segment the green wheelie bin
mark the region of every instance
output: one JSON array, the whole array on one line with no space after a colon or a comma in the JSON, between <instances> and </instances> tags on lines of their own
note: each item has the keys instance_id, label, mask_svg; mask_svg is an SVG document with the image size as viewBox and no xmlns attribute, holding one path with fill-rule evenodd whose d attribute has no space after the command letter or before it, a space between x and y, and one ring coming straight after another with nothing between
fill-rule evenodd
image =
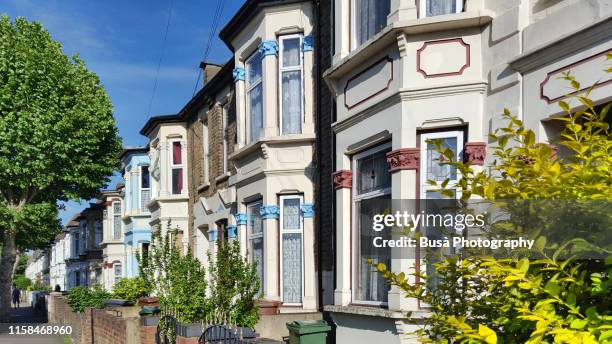
<instances>
[{"instance_id":1,"label":"green wheelie bin","mask_svg":"<svg viewBox=\"0 0 612 344\"><path fill-rule=\"evenodd\" d=\"M325 320L312 320L310 321L294 321L286 324L289 331L290 337L289 344L325 344L327 335L331 328Z\"/></svg>"}]
</instances>

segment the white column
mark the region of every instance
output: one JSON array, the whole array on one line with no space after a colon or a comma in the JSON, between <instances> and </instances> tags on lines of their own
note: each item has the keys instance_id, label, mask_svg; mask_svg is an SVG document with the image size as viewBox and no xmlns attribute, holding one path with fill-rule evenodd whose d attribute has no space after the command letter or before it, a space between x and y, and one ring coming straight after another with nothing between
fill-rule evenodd
<instances>
[{"instance_id":1,"label":"white column","mask_svg":"<svg viewBox=\"0 0 612 344\"><path fill-rule=\"evenodd\" d=\"M334 36L335 46L333 59L335 63L350 53L350 46L349 42L350 36L350 7L351 9L350 2L354 0L334 0L334 11L335 15L334 22Z\"/></svg>"},{"instance_id":2,"label":"white column","mask_svg":"<svg viewBox=\"0 0 612 344\"><path fill-rule=\"evenodd\" d=\"M309 46L305 44L303 73L304 79L304 114L303 133L308 134L314 134L314 121L313 114L314 110L315 92L313 77L317 77L313 73L314 70L313 65L313 50ZM313 39L311 35L309 39Z\"/></svg>"},{"instance_id":3,"label":"white column","mask_svg":"<svg viewBox=\"0 0 612 344\"><path fill-rule=\"evenodd\" d=\"M262 67L263 103L263 133L262 137L270 137L279 135L278 120L278 102L277 98L278 92L278 79L277 54L271 54L269 49L264 49L264 56L262 60ZM271 41L267 41L261 44L264 44ZM269 48L273 50L277 48Z\"/></svg>"},{"instance_id":4,"label":"white column","mask_svg":"<svg viewBox=\"0 0 612 344\"><path fill-rule=\"evenodd\" d=\"M336 259L337 264L336 269L336 274L337 286L334 292L334 304L339 305L346 306L350 304L352 296L351 293L351 281L350 279L352 266L351 265L351 196L352 176L351 171L345 170L335 172L334 181L336 189L336 240L337 244Z\"/></svg>"},{"instance_id":5,"label":"white column","mask_svg":"<svg viewBox=\"0 0 612 344\"><path fill-rule=\"evenodd\" d=\"M387 18L387 23L389 24L398 21L417 19L417 8L415 0L391 0L390 7L390 13Z\"/></svg>"},{"instance_id":6,"label":"white column","mask_svg":"<svg viewBox=\"0 0 612 344\"><path fill-rule=\"evenodd\" d=\"M245 145L245 135L246 111L246 105L245 80L244 82L245 75L244 66L238 64L238 61L236 61L236 67L234 71L236 106L237 148L235 150L239 149Z\"/></svg>"}]
</instances>

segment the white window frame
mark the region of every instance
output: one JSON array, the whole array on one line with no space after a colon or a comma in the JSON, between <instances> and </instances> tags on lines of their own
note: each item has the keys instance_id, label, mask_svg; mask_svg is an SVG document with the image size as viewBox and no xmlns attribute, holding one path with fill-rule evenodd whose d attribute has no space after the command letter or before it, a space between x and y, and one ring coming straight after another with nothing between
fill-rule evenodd
<instances>
[{"instance_id":1,"label":"white window frame","mask_svg":"<svg viewBox=\"0 0 612 344\"><path fill-rule=\"evenodd\" d=\"M143 213L147 213L150 211L145 203L145 209L143 210L142 204L143 198L142 200L143 191L149 191L149 203L152 198L151 181L151 175L150 166L148 165L140 165L139 168L139 176L138 180L139 190L139 198L138 203L139 207L139 212ZM145 189L142 185L143 175L143 170L146 166L149 176L149 187Z\"/></svg>"},{"instance_id":2,"label":"white window frame","mask_svg":"<svg viewBox=\"0 0 612 344\"><path fill-rule=\"evenodd\" d=\"M282 262L283 254L282 248L283 234L301 234L301 246L300 250L302 269L302 279L300 295L302 302L298 303L293 303L283 302L283 305L292 306L300 306L303 304L304 294L305 275L304 266L304 220L300 210L299 209L300 225L300 229L287 229L283 228L284 220L283 212L284 200L287 199L294 199L298 198L300 201L300 209L304 202L304 196L296 193L291 195L283 195L279 197L280 209L280 242L281 242L279 250L280 250L279 256L281 260L280 263L280 275L281 279L280 288L281 301L284 299L283 280L283 260Z\"/></svg>"},{"instance_id":3,"label":"white window frame","mask_svg":"<svg viewBox=\"0 0 612 344\"><path fill-rule=\"evenodd\" d=\"M186 157L183 153L184 144L181 139L169 140L169 151L170 159L169 157L170 173L170 182L169 193L172 195L183 195L186 185L184 163ZM173 171L176 169L180 169L182 174L181 193L174 193L173 187L174 181L174 176ZM181 164L174 164L174 145L177 141L181 147Z\"/></svg>"},{"instance_id":4,"label":"white window frame","mask_svg":"<svg viewBox=\"0 0 612 344\"><path fill-rule=\"evenodd\" d=\"M262 86L262 90L261 94L262 100L262 128L265 127L263 115L263 101L264 97L263 86L263 55L256 49L245 61L245 86L246 84L245 92L246 98L245 106L246 104L245 129L245 134L246 143L249 144L254 143L251 137L251 129L250 92L255 88L260 85ZM261 64L261 74L260 78L251 83L251 80L249 80L249 62L255 58L260 58Z\"/></svg>"},{"instance_id":5,"label":"white window frame","mask_svg":"<svg viewBox=\"0 0 612 344\"><path fill-rule=\"evenodd\" d=\"M358 220L359 214L352 210L352 243L353 260L356 264L351 264L352 285L355 286L352 291L351 295L353 303L357 304L377 306L387 306L388 302L377 301L359 300L356 294L360 279L359 261L360 253L360 235L358 225ZM357 182L358 162L361 158L375 154L388 149L393 146L388 142L369 149L360 153L354 155L351 163L352 167L353 180L352 191L351 209L356 209L356 203L362 200L372 198L383 196L391 194L392 186L386 188L368 192L358 195Z\"/></svg>"},{"instance_id":6,"label":"white window frame","mask_svg":"<svg viewBox=\"0 0 612 344\"><path fill-rule=\"evenodd\" d=\"M113 201L112 204L112 211L113 215L112 220L112 224L113 229L112 236L112 240L120 240L121 238L122 231L121 206L121 202L119 201ZM115 219L118 217L119 219L119 228L116 228L116 223ZM119 205L119 211L117 214L116 209L116 205ZM118 236L115 234L119 234Z\"/></svg>"},{"instance_id":7,"label":"white window frame","mask_svg":"<svg viewBox=\"0 0 612 344\"><path fill-rule=\"evenodd\" d=\"M357 23L358 20L357 15L357 9L358 7L357 0L350 0L350 40L349 44L350 52L360 47L363 43L360 44L358 40ZM370 39L376 35L370 37ZM385 29L383 28L381 31Z\"/></svg>"},{"instance_id":8,"label":"white window frame","mask_svg":"<svg viewBox=\"0 0 612 344\"><path fill-rule=\"evenodd\" d=\"M254 234L251 227L250 229L250 214L252 213L250 209L251 208L258 206L257 209L261 209L263 205L263 200L257 200L246 204L247 224L247 236L249 252L248 257L249 260L252 264L255 263L254 257L253 242L254 239L262 239L262 255L265 259L266 245L264 235L263 220L262 221L262 229L260 233ZM264 281L266 276L265 269L265 261L262 261L262 268L262 278L260 281L260 285L262 292L265 292Z\"/></svg>"},{"instance_id":9,"label":"white window frame","mask_svg":"<svg viewBox=\"0 0 612 344\"><path fill-rule=\"evenodd\" d=\"M225 102L227 103L221 104L222 124L223 145L222 147L223 151L222 170L222 174L226 174L228 171L228 148L229 144L228 135L228 122L229 102Z\"/></svg>"},{"instance_id":10,"label":"white window frame","mask_svg":"<svg viewBox=\"0 0 612 344\"><path fill-rule=\"evenodd\" d=\"M208 119L202 121L203 125L203 150L204 160L203 164L204 172L204 184L209 184L209 160L210 158L209 153L210 155L209 148L209 136Z\"/></svg>"},{"instance_id":11,"label":"white window frame","mask_svg":"<svg viewBox=\"0 0 612 344\"><path fill-rule=\"evenodd\" d=\"M432 140L453 137L457 137L457 144L456 161L462 161L464 142L464 132L460 130L454 131L444 131L425 133L421 133L420 148L420 184L420 199L426 199L427 191L429 191L441 188L442 181L438 181L437 185L432 185L428 183L427 174L427 140ZM461 178L459 170L456 170L456 181ZM458 189L455 194L455 198L461 198Z\"/></svg>"},{"instance_id":12,"label":"white window frame","mask_svg":"<svg viewBox=\"0 0 612 344\"><path fill-rule=\"evenodd\" d=\"M122 263L120 262L115 262L113 265L113 278L114 284L121 280L123 277L123 270ZM117 266L119 269L119 274L117 274Z\"/></svg>"},{"instance_id":13,"label":"white window frame","mask_svg":"<svg viewBox=\"0 0 612 344\"><path fill-rule=\"evenodd\" d=\"M426 18L427 16L427 2L431 1L433 0L420 0L419 3L419 18ZM463 12L463 0L455 0L455 4L456 8L455 14ZM451 14L453 13L448 13Z\"/></svg>"},{"instance_id":14,"label":"white window frame","mask_svg":"<svg viewBox=\"0 0 612 344\"><path fill-rule=\"evenodd\" d=\"M279 87L278 85L279 93L279 114L280 112L279 121L280 122L279 129L282 135L286 134L282 132L283 125L282 121L283 117L282 108L283 110L283 87L282 78L284 72L300 71L300 106L301 111L300 116L300 130L299 134L303 133L304 115L305 117L304 104L304 64L302 44L303 44L303 34L291 34L289 35L285 35L279 36L279 51L278 66L279 70L278 77ZM298 50L299 48L299 65L287 67L283 67L283 45L285 40L294 39L299 38Z\"/></svg>"}]
</instances>

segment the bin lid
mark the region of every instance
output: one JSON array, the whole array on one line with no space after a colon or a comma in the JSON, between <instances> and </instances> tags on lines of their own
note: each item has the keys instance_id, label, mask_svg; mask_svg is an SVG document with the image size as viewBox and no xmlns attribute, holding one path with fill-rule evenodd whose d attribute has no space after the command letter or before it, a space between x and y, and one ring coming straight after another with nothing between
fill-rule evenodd
<instances>
[{"instance_id":1,"label":"bin lid","mask_svg":"<svg viewBox=\"0 0 612 344\"><path fill-rule=\"evenodd\" d=\"M314 333L327 332L331 330L331 328L326 321L322 320L304 320L302 321L296 321L290 322L286 324L288 330L297 334L305 334Z\"/></svg>"}]
</instances>

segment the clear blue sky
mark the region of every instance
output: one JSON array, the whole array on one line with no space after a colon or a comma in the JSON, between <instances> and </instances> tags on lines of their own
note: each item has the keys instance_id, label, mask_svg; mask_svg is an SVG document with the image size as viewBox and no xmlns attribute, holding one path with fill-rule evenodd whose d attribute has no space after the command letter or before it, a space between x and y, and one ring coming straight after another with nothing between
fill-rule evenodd
<instances>
[{"instance_id":1,"label":"clear blue sky","mask_svg":"<svg viewBox=\"0 0 612 344\"><path fill-rule=\"evenodd\" d=\"M213 16L219 0L122 0L91 1L73 0L0 0L0 13L7 14L12 18L19 16L41 22L49 31L55 40L61 42L67 54L78 53L85 61L89 69L97 73L113 102L115 116L125 146L145 145L147 140L138 133L150 115L177 113L192 96L197 76L199 63L202 59L205 45L212 27ZM207 61L223 64L232 54L215 33ZM172 1L174 5L156 91L150 114L148 111L169 11ZM218 31L233 16L244 1L240 0L225 0ZM70 201L61 215L64 221L87 205L85 201L82 205Z\"/></svg>"}]
</instances>

